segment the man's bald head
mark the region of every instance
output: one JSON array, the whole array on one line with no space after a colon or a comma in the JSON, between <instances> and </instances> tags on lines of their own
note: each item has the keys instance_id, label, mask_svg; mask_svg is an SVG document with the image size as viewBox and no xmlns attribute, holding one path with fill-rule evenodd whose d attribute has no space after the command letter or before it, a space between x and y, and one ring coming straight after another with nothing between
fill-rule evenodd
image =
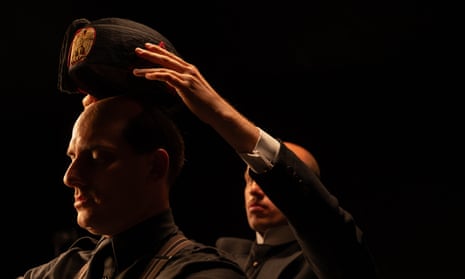
<instances>
[{"instance_id":1,"label":"man's bald head","mask_svg":"<svg viewBox=\"0 0 465 279\"><path fill-rule=\"evenodd\" d=\"M318 176L320 176L320 169L318 163L313 155L308 150L301 146L297 144L290 142L284 142L284 143L291 151L295 153L297 157L301 160Z\"/></svg>"}]
</instances>

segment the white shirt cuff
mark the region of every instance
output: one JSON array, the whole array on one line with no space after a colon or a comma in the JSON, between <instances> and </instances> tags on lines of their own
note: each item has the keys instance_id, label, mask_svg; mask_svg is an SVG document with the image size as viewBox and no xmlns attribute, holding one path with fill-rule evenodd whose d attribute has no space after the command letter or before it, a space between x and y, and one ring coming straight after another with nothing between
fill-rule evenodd
<instances>
[{"instance_id":1,"label":"white shirt cuff","mask_svg":"<svg viewBox=\"0 0 465 279\"><path fill-rule=\"evenodd\" d=\"M264 172L272 168L275 162L279 152L280 146L280 142L276 139L261 129L259 127L260 134L259 138L255 147L252 153L239 153L239 155L244 162L255 172L260 173Z\"/></svg>"}]
</instances>

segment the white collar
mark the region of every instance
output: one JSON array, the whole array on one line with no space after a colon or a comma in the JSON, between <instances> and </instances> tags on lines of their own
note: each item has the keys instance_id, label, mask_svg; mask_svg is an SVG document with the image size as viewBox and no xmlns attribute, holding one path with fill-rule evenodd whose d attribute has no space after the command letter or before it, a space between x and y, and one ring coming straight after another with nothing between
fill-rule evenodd
<instances>
[{"instance_id":1,"label":"white collar","mask_svg":"<svg viewBox=\"0 0 465 279\"><path fill-rule=\"evenodd\" d=\"M278 245L290 242L296 239L294 234L291 229L289 225L284 225L277 227L268 229L263 236L260 233L256 232L256 238L257 244Z\"/></svg>"}]
</instances>

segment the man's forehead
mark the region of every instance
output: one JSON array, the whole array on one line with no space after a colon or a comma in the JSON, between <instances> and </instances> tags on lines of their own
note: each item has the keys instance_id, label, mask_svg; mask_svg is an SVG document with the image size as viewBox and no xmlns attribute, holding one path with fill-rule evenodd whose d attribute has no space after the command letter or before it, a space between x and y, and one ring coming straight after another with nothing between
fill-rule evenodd
<instances>
[{"instance_id":1,"label":"man's forehead","mask_svg":"<svg viewBox=\"0 0 465 279\"><path fill-rule=\"evenodd\" d=\"M121 132L122 129L135 114L137 113L138 109L132 105L125 105L113 103L113 104L105 102L103 99L96 102L84 108L84 109L79 116L75 124L75 132L91 134L90 133L106 132L108 133Z\"/></svg>"},{"instance_id":2,"label":"man's forehead","mask_svg":"<svg viewBox=\"0 0 465 279\"><path fill-rule=\"evenodd\" d=\"M138 113L142 110L142 106L136 101L126 97L122 96L116 96L114 97L110 97L98 100L89 106L86 106L83 113L87 113L91 114L95 117L106 119L107 118L127 118L132 117Z\"/></svg>"}]
</instances>

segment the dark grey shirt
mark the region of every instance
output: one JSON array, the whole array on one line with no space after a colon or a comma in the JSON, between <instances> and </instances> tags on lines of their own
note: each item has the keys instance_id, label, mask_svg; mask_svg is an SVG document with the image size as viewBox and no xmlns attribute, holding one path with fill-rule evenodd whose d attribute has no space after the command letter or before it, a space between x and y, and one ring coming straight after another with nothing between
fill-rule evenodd
<instances>
[{"instance_id":1,"label":"dark grey shirt","mask_svg":"<svg viewBox=\"0 0 465 279\"><path fill-rule=\"evenodd\" d=\"M170 210L160 215L156 216L121 234L108 239L103 238L99 240L89 237L83 237L79 239L67 250L49 262L31 269L24 274L24 279L53 278L61 279L76 278L116 278L120 279L127 278L140 278L146 269L153 263L153 259L159 257L158 253L163 244L175 235L183 234L174 223L172 214ZM229 259L215 248L191 240L189 244L168 260L159 274L160 278L206 278L239 279L246 278L237 264ZM94 268L92 262L98 258L102 258L101 263ZM99 275L89 275L94 272ZM91 267L87 268L89 262Z\"/></svg>"}]
</instances>

